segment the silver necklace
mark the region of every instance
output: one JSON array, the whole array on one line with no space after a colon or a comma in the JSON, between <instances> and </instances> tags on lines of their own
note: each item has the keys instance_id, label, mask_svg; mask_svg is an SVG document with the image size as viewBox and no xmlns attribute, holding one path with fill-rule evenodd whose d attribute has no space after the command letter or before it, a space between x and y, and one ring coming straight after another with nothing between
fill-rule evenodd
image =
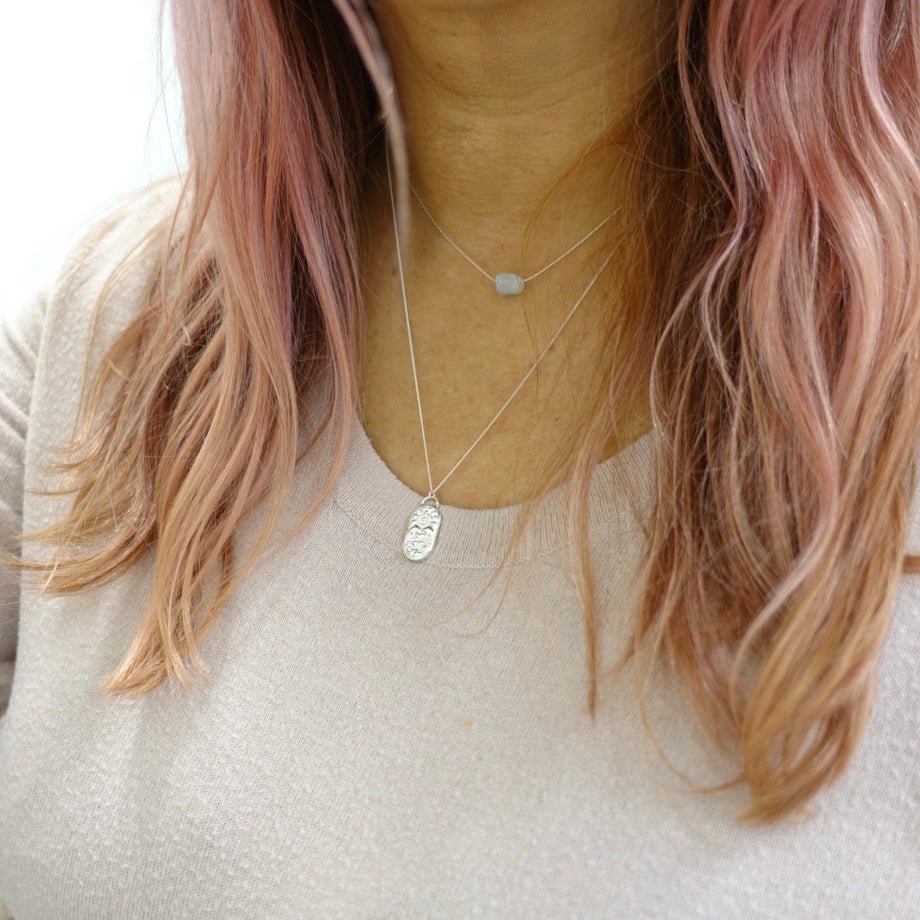
<instances>
[{"instance_id":1,"label":"silver necklace","mask_svg":"<svg viewBox=\"0 0 920 920\"><path fill-rule=\"evenodd\" d=\"M526 277L512 272L500 272L493 276L467 254L446 232L436 220L410 181L409 188L423 211L440 234L463 258L477 269L481 274L494 283L497 293L504 296L517 295L523 292L526 283L541 275L561 261L594 235L612 218L613 214L607 216L581 239L555 259L538 271Z\"/></svg>"},{"instance_id":2,"label":"silver necklace","mask_svg":"<svg viewBox=\"0 0 920 920\"><path fill-rule=\"evenodd\" d=\"M612 258L612 254L608 255L569 312L556 332L511 394L486 427L438 484L433 485L416 367L407 300L388 150L386 156L388 183L401 290L415 391L419 416L421 435L429 487L429 492L411 515L404 535L403 550L405 557L413 562L426 559L433 551L442 523L442 518L437 493L488 432L531 376L576 312Z\"/></svg>"}]
</instances>

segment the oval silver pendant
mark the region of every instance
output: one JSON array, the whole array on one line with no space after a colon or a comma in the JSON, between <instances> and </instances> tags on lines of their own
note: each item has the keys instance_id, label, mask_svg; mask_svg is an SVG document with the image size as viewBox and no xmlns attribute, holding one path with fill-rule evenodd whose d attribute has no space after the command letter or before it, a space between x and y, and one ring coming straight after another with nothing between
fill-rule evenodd
<instances>
[{"instance_id":1,"label":"oval silver pendant","mask_svg":"<svg viewBox=\"0 0 920 920\"><path fill-rule=\"evenodd\" d=\"M406 531L403 544L403 551L406 558L412 561L420 561L426 559L431 553L434 547L440 527L442 518L437 505L427 499L412 513Z\"/></svg>"}]
</instances>

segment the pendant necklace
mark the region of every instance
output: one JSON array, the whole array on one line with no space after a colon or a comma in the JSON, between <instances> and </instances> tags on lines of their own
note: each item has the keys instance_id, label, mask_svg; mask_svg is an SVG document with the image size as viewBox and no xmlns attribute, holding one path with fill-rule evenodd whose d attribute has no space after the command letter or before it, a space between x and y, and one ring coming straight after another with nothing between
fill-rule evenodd
<instances>
[{"instance_id":1,"label":"pendant necklace","mask_svg":"<svg viewBox=\"0 0 920 920\"><path fill-rule=\"evenodd\" d=\"M437 493L493 426L536 369L580 306L612 258L612 254L608 255L569 312L556 332L519 383L486 427L438 484L433 485L425 431L408 309L389 156L387 147L386 152L387 175L400 283L414 384L418 410L422 443L429 487L429 492L412 514L406 529L403 544L403 553L410 561L421 561L429 557L434 548L442 523L442 518Z\"/></svg>"},{"instance_id":2,"label":"pendant necklace","mask_svg":"<svg viewBox=\"0 0 920 920\"><path fill-rule=\"evenodd\" d=\"M501 272L493 276L473 259L450 237L433 216L410 181L409 187L418 204L439 233L463 258L494 284L497 293L504 296L512 296L522 293L527 282L531 281L557 264L597 233L612 217L612 212L582 238L559 256L541 269L526 277L512 272Z\"/></svg>"}]
</instances>

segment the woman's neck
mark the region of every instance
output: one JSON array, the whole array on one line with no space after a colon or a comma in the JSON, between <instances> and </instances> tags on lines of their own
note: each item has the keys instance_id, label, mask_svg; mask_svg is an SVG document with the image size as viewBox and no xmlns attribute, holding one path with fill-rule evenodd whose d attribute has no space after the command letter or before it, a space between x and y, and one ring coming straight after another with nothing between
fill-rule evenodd
<instances>
[{"instance_id":1,"label":"woman's neck","mask_svg":"<svg viewBox=\"0 0 920 920\"><path fill-rule=\"evenodd\" d=\"M629 112L635 97L654 75L652 51L656 37L647 0L377 0L372 5L392 63L408 143L410 180L451 237L489 272L533 273L557 257L616 207L617 158L608 152L582 161L567 183L557 184L590 145ZM601 232L514 297L498 297L494 287L453 250L414 203L410 203L410 239L401 241L409 313L433 476L442 477L480 434L551 338L607 255L611 237ZM622 269L614 261L494 428L438 493L442 501L470 507L492 507L524 499L555 450L570 445L583 415L603 397L605 371L610 365L603 332L616 308L609 279ZM409 353L382 144L379 136L363 199L365 249L361 271L365 309L361 371L362 418L372 442L396 475L422 495L428 491ZM645 431L644 407L624 407L605 457Z\"/></svg>"},{"instance_id":2,"label":"woman's neck","mask_svg":"<svg viewBox=\"0 0 920 920\"><path fill-rule=\"evenodd\" d=\"M655 73L655 47L660 29L654 0L375 0L371 4L391 60L400 106L405 122L412 182L434 215L442 217L458 241L474 241L481 252L489 252L499 261L547 262L609 213L617 158L608 151L585 161L583 152L620 120ZM524 229L552 190L552 202L532 225L523 254ZM563 185L556 185L571 170Z\"/></svg>"}]
</instances>

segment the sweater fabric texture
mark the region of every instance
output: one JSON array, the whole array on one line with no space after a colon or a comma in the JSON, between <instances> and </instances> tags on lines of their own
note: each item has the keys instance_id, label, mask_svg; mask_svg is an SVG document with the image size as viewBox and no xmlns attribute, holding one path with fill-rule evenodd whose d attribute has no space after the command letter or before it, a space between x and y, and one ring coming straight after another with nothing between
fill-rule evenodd
<instances>
[{"instance_id":1,"label":"sweater fabric texture","mask_svg":"<svg viewBox=\"0 0 920 920\"><path fill-rule=\"evenodd\" d=\"M920 918L920 577L902 576L879 666L876 702L865 734L844 775L812 799L813 819L746 828L736 820L749 798L745 785L709 795L694 794L668 769L643 728L630 668L606 685L595 722L586 714L587 670L581 609L566 538L566 487L555 489L542 504L504 596L506 574L489 587L520 509L469 510L442 505L443 524L433 555L421 564L403 558L402 534L421 498L392 474L356 420L343 472L311 523L286 544L262 555L199 646L209 677L190 690L168 682L139 699L103 696L97 685L121 663L139 625L151 585L152 553L111 583L71 596L42 596L5 578L0 585L0 825L0 897L15 920L304 920L310 918L630 918L733 920ZM144 272L122 281L90 347L91 308L114 265L159 216L176 206L178 182L136 196L118 208L101 240L77 246L56 282L5 324L0 335L0 545L60 518L69 499L37 494L56 480L44 466L71 434L86 372L139 310ZM630 639L643 520L655 495L654 431L598 465L591 480L590 533L601 604L601 662L610 665ZM700 784L724 781L737 773L697 725L675 682L659 667L649 693L651 728L674 765ZM278 535L295 526L323 482L336 431L334 424L298 468ZM240 559L259 530L256 512L237 533ZM917 500L913 501L910 552L920 552ZM303 432L316 417L306 408Z\"/></svg>"}]
</instances>

